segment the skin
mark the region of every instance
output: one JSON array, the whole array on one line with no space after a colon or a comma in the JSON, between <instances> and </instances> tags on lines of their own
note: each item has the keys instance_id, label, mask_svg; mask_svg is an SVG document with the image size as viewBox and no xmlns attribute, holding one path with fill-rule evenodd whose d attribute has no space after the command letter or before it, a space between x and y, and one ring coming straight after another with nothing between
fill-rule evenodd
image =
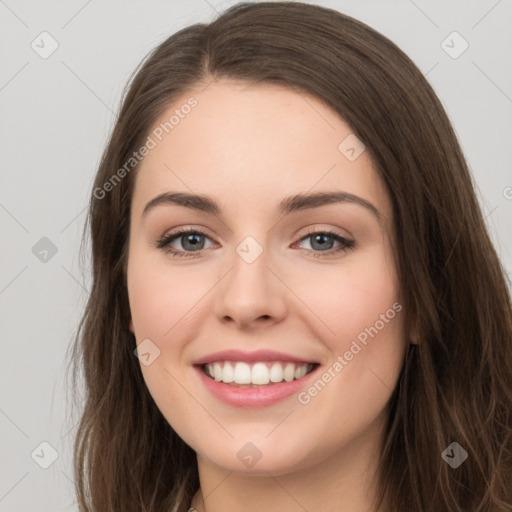
<instances>
[{"instance_id":1,"label":"skin","mask_svg":"<svg viewBox=\"0 0 512 512\"><path fill-rule=\"evenodd\" d=\"M273 85L257 85L224 80L190 90L171 105L155 126L165 121L192 95L199 103L145 158L138 170L132 201L127 279L131 314L130 328L138 344L148 337L161 353L150 365L140 367L152 397L171 426L197 453L201 487L191 505L199 511L276 511L331 510L357 512L372 511L377 456L386 419L386 406L397 383L409 337L404 332L404 309L388 322L309 403L302 405L295 395L263 409L236 408L218 401L205 387L191 364L200 357L223 349L276 350L321 363L320 375L348 350L358 334L374 324L400 298L392 248L392 210L389 198L366 150L352 163L337 148L352 130L337 114L315 97ZM369 210L355 203L336 203L280 216L275 211L280 200L295 193L336 191L352 193L372 203L382 215L381 223ZM169 204L159 206L141 218L145 204L159 194L169 190L210 195L225 209L221 216ZM192 227L208 232L199 256L185 244L184 237L175 239L171 247L193 255L179 258L155 247L156 241L176 228ZM326 255L307 231L332 230L355 241L355 248ZM235 250L248 235L256 239L264 252L250 265ZM241 463L236 453L249 441L261 452L261 459L251 468ZM327 238L328 249L341 246L334 239Z\"/></svg>"}]
</instances>

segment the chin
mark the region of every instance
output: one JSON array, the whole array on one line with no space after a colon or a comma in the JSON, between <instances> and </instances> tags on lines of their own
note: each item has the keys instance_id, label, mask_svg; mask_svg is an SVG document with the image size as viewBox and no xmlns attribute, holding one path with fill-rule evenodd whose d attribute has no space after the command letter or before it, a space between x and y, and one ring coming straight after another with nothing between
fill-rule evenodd
<instances>
[{"instance_id":1,"label":"chin","mask_svg":"<svg viewBox=\"0 0 512 512\"><path fill-rule=\"evenodd\" d=\"M269 473L275 476L287 474L300 470L306 469L322 461L321 450L315 450L314 446L309 449L304 446L304 439L312 438L311 433L305 433L301 437L302 441L291 439L285 436L277 436L272 440L263 438L266 436L261 436L261 440L255 439L254 435L242 436L227 440L224 444L220 445L217 440L211 440L204 446L198 446L195 450L202 458L207 459L209 463L224 470L241 474L255 476L268 476ZM248 428L248 433L252 430ZM216 447L213 451L212 446Z\"/></svg>"}]
</instances>

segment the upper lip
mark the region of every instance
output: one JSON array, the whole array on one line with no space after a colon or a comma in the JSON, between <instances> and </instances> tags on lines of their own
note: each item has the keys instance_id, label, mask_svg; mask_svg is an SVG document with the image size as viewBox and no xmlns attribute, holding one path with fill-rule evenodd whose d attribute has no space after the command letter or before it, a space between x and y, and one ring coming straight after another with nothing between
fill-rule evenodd
<instances>
[{"instance_id":1,"label":"upper lip","mask_svg":"<svg viewBox=\"0 0 512 512\"><path fill-rule=\"evenodd\" d=\"M238 350L225 350L206 355L196 360L193 364L196 365L201 365L214 362L227 360L248 362L265 361L286 361L300 363L317 363L314 361L309 359L271 350L259 350L250 352L246 352Z\"/></svg>"}]
</instances>

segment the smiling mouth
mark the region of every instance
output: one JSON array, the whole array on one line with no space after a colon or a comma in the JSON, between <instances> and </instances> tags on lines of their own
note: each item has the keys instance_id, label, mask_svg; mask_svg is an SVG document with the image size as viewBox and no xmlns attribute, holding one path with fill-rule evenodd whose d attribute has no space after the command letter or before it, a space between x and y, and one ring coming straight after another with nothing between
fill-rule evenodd
<instances>
[{"instance_id":1,"label":"smiling mouth","mask_svg":"<svg viewBox=\"0 0 512 512\"><path fill-rule=\"evenodd\" d=\"M286 382L291 382L302 378L310 373L320 365L316 363L306 363L278 361L244 362L236 361L217 361L200 365L204 374L211 379L220 382L236 387L267 387Z\"/></svg>"}]
</instances>

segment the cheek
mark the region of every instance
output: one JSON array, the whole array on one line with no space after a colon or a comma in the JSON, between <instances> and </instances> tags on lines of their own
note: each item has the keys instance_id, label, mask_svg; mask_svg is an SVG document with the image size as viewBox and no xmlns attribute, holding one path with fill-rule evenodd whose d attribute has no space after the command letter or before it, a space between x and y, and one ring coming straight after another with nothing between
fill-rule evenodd
<instances>
[{"instance_id":1,"label":"cheek","mask_svg":"<svg viewBox=\"0 0 512 512\"><path fill-rule=\"evenodd\" d=\"M172 267L161 262L147 261L134 257L131 266L128 271L128 290L131 313L137 340L144 338L154 338L162 341L172 337L172 333L188 322L190 317L194 312L194 306L207 291L211 277L204 279L195 274L185 271L178 266Z\"/></svg>"},{"instance_id":2,"label":"cheek","mask_svg":"<svg viewBox=\"0 0 512 512\"><path fill-rule=\"evenodd\" d=\"M338 352L347 350L351 340L379 321L378 327L382 327L381 316L389 312L385 320L397 316L393 305L399 301L396 273L393 266L384 255L378 253L365 258L353 259L355 263L320 269L309 279L295 282L293 286L310 310L320 319L323 326L318 334L330 347L332 351ZM382 331L388 333L390 329L387 322ZM389 323L398 324L394 321Z\"/></svg>"},{"instance_id":3,"label":"cheek","mask_svg":"<svg viewBox=\"0 0 512 512\"><path fill-rule=\"evenodd\" d=\"M141 357L140 368L148 390L160 410L168 422L182 431L186 425L180 427L184 411L190 405L190 397L182 387L183 377L179 370L182 363L182 351L187 338L184 334L184 330L194 313L194 305L205 292L198 288L199 281L190 284L190 278L179 268L171 270L169 266L134 252L130 256L127 279L130 308L137 344L146 348L150 355L151 361L147 365Z\"/></svg>"},{"instance_id":4,"label":"cheek","mask_svg":"<svg viewBox=\"0 0 512 512\"><path fill-rule=\"evenodd\" d=\"M322 338L330 353L330 357L314 384L302 394L299 400L312 415L306 419L312 429L321 424L337 425L331 434L335 437L345 435L347 431L358 431L372 423L383 410L397 382L406 346L403 334L403 307L399 300L396 276L393 265L389 265L386 258L378 257L360 266L346 267L337 272L330 271L326 286L308 295L315 305L311 306L333 333ZM337 430L340 425L344 427Z\"/></svg>"}]
</instances>

